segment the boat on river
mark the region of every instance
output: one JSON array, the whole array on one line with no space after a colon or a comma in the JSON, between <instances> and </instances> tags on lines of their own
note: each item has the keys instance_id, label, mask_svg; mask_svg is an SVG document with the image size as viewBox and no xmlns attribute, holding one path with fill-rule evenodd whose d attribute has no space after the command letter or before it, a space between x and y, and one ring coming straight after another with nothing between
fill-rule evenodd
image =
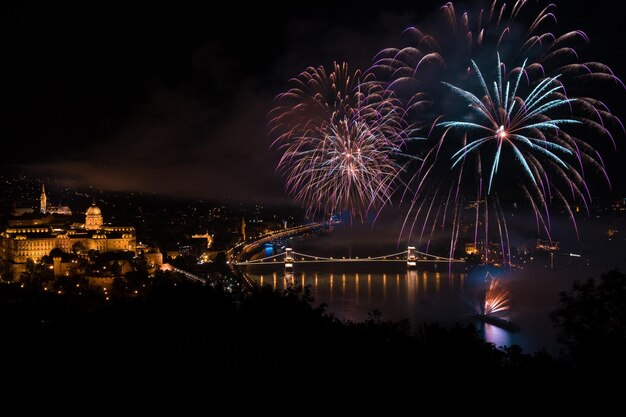
<instances>
[{"instance_id":1,"label":"boat on river","mask_svg":"<svg viewBox=\"0 0 626 417\"><path fill-rule=\"evenodd\" d=\"M520 326L516 323L493 315L481 314L475 314L474 317L481 322L490 324L508 331L511 332L516 332L520 331Z\"/></svg>"}]
</instances>

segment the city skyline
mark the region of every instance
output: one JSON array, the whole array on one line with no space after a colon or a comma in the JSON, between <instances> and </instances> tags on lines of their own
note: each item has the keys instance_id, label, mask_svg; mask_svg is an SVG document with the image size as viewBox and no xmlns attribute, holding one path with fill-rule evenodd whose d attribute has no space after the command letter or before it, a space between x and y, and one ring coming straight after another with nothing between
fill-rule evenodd
<instances>
[{"instance_id":1,"label":"city skyline","mask_svg":"<svg viewBox=\"0 0 626 417\"><path fill-rule=\"evenodd\" d=\"M622 398L608 392L626 368L626 179L621 170L626 153L625 102L626 53L621 10L607 1L504 0L357 2L280 4L90 1L34 1L0 4L0 132L5 146L0 155L0 324L5 396L66 407L71 404L127 406L129 398L148 406L174 401L178 411L198 400L205 410L235 410L243 403L282 408L292 400L336 409L338 403L363 404L380 401L387 410L439 394L494 398L544 398L571 405L589 401L598 409Z\"/></svg>"}]
</instances>

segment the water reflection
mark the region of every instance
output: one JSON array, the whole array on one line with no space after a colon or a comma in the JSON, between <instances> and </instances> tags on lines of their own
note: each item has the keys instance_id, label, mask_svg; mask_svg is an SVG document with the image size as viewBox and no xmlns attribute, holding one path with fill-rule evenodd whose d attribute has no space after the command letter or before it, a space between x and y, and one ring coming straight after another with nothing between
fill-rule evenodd
<instances>
[{"instance_id":1,"label":"water reflection","mask_svg":"<svg viewBox=\"0 0 626 417\"><path fill-rule=\"evenodd\" d=\"M473 274L469 277L464 273L410 270L399 272L364 272L296 271L296 274L279 271L259 273L248 272L249 276L261 285L270 285L276 289L281 290L294 285L301 288L308 287L317 304L322 303L328 304L330 311L338 317L349 320L360 321L367 319L369 313L376 309L382 311L385 318L399 320L408 318L415 324L419 322L438 322L448 326L458 322L472 322L473 307L467 303L467 294L474 292L485 279L478 280ZM512 335L506 331L489 324L479 325L480 329L486 339L498 346L514 343L526 344L519 334Z\"/></svg>"},{"instance_id":2,"label":"water reflection","mask_svg":"<svg viewBox=\"0 0 626 417\"><path fill-rule=\"evenodd\" d=\"M400 277L398 273L396 276L396 299L399 299L400 283Z\"/></svg>"},{"instance_id":3,"label":"water reflection","mask_svg":"<svg viewBox=\"0 0 626 417\"><path fill-rule=\"evenodd\" d=\"M409 309L413 309L414 305L414 301L419 295L419 281L417 271L413 270L409 270L406 275L406 284L407 292L406 290L407 300L407 304Z\"/></svg>"},{"instance_id":4,"label":"water reflection","mask_svg":"<svg viewBox=\"0 0 626 417\"><path fill-rule=\"evenodd\" d=\"M387 298L387 275L385 274L383 274L383 302L386 302Z\"/></svg>"},{"instance_id":5,"label":"water reflection","mask_svg":"<svg viewBox=\"0 0 626 417\"><path fill-rule=\"evenodd\" d=\"M389 281L387 273L367 273L366 285L363 289L362 280L362 274L356 273L341 273L340 289L336 278L336 274L319 272L301 272L297 284L302 287L312 286L314 290L325 291L319 285L327 286L328 293L352 291L355 297L359 297L367 295L367 299L371 299L379 289L386 300L388 291L393 287L397 294L401 291L416 297L422 291L427 295L436 295L442 292L452 291L456 292L464 289L466 273L455 273L448 275L446 281L442 280L440 272L420 272L414 270L401 274L396 272L394 281ZM296 285L296 275L292 272L272 272L271 286L276 289L284 288L288 285ZM261 285L269 284L266 279L266 274L247 273Z\"/></svg>"},{"instance_id":6,"label":"water reflection","mask_svg":"<svg viewBox=\"0 0 626 417\"><path fill-rule=\"evenodd\" d=\"M295 285L295 281L294 274L291 272L285 272L284 278L283 281L283 289L294 286Z\"/></svg>"},{"instance_id":7,"label":"water reflection","mask_svg":"<svg viewBox=\"0 0 626 417\"><path fill-rule=\"evenodd\" d=\"M482 330L484 338L491 343L498 347L503 346L507 346L512 344L512 335L511 333L496 326L484 322Z\"/></svg>"},{"instance_id":8,"label":"water reflection","mask_svg":"<svg viewBox=\"0 0 626 417\"><path fill-rule=\"evenodd\" d=\"M341 317L352 320L362 320L367 318L369 312L375 309L381 310L386 317L393 319L411 318L417 320L434 320L441 321L443 317L451 317L456 322L460 315L467 315L467 308L460 299L458 292L464 288L465 274L461 273L448 275L440 272L410 270L402 273L373 273L343 272L339 273L317 271L313 272L299 271L295 274L274 271L269 282L266 274L247 273L261 285L269 284L275 289L283 289L296 284L301 288L308 287L316 301L329 304L333 312Z\"/></svg>"},{"instance_id":9,"label":"water reflection","mask_svg":"<svg viewBox=\"0 0 626 417\"><path fill-rule=\"evenodd\" d=\"M556 345L553 328L548 315L556 306L558 292L570 288L573 279L580 279L581 275L546 274L532 270L515 272L499 271L498 275L510 290L512 297L511 309L507 319L521 325L521 331L513 334L492 325L479 323L474 317L476 294L484 294L485 270L477 268L469 273L422 268L410 271L385 266L377 271L369 268L358 272L343 266L331 266L325 268L316 266L308 270L302 266L296 268L296 287L308 287L317 305L326 303L330 312L342 319L360 321L368 319L368 313L376 309L381 311L385 319L397 320L410 319L413 325L423 322L436 322L446 325L453 325L458 322L475 324L487 340L498 346L514 343L519 344L528 352L544 348L555 351ZM269 285L278 290L286 288L285 274L283 269L268 269L269 266L246 270L248 276L262 285Z\"/></svg>"}]
</instances>

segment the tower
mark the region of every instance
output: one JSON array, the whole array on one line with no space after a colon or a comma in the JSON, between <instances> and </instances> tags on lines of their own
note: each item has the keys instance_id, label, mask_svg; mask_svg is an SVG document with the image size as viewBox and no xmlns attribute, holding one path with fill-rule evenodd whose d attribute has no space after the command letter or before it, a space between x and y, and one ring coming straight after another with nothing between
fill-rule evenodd
<instances>
[{"instance_id":1,"label":"tower","mask_svg":"<svg viewBox=\"0 0 626 417\"><path fill-rule=\"evenodd\" d=\"M42 182L42 192L40 198L40 213L45 214L47 211L47 197L45 193L45 186Z\"/></svg>"},{"instance_id":2,"label":"tower","mask_svg":"<svg viewBox=\"0 0 626 417\"><path fill-rule=\"evenodd\" d=\"M407 268L412 269L416 269L417 265L416 247L412 246L408 246L407 253Z\"/></svg>"},{"instance_id":3,"label":"tower","mask_svg":"<svg viewBox=\"0 0 626 417\"><path fill-rule=\"evenodd\" d=\"M295 259L293 256L293 252L292 248L286 248L285 251L285 271L288 272L292 272L293 270Z\"/></svg>"},{"instance_id":4,"label":"tower","mask_svg":"<svg viewBox=\"0 0 626 417\"><path fill-rule=\"evenodd\" d=\"M242 217L241 228L242 240L245 241L246 239L246 227L245 218Z\"/></svg>"}]
</instances>

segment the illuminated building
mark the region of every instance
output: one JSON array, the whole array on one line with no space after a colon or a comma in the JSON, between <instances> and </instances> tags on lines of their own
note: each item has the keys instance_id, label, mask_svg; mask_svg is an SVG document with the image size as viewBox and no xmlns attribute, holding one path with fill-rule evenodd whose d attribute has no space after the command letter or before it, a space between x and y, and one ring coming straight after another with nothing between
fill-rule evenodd
<instances>
[{"instance_id":1,"label":"illuminated building","mask_svg":"<svg viewBox=\"0 0 626 417\"><path fill-rule=\"evenodd\" d=\"M69 216L73 215L69 207L65 206L48 206L47 209L47 213L50 214L56 214Z\"/></svg>"},{"instance_id":2,"label":"illuminated building","mask_svg":"<svg viewBox=\"0 0 626 417\"><path fill-rule=\"evenodd\" d=\"M539 251L544 251L551 252L558 251L559 249L559 242L557 241L544 240L538 239L536 245L536 249Z\"/></svg>"},{"instance_id":3,"label":"illuminated building","mask_svg":"<svg viewBox=\"0 0 626 417\"><path fill-rule=\"evenodd\" d=\"M87 210L86 212L85 229L90 230L98 230L102 228L103 224L103 217L100 209L96 206L94 202Z\"/></svg>"},{"instance_id":4,"label":"illuminated building","mask_svg":"<svg viewBox=\"0 0 626 417\"><path fill-rule=\"evenodd\" d=\"M465 243L465 253L468 255L477 255L479 254L479 250L476 244L472 242L468 243Z\"/></svg>"},{"instance_id":5,"label":"illuminated building","mask_svg":"<svg viewBox=\"0 0 626 417\"><path fill-rule=\"evenodd\" d=\"M60 215L71 216L72 212L68 206L56 206L48 205L47 196L45 191L45 187L42 183L42 188L39 203L39 208L37 209L35 204L31 201L27 202L17 202L13 211L14 216L20 216L28 214L38 213L42 215L51 215L56 214Z\"/></svg>"},{"instance_id":6,"label":"illuminated building","mask_svg":"<svg viewBox=\"0 0 626 417\"><path fill-rule=\"evenodd\" d=\"M0 260L3 272L12 274L14 278L18 278L21 272L25 272L27 260L39 262L43 256L49 255L51 250L57 248L67 253L85 253L90 250L95 250L101 253L119 251L125 251L136 252L136 236L134 227L104 226L102 212L94 203L86 211L84 224L79 223L53 224L51 218L47 216L23 225L12 225L6 228L0 235ZM42 209L44 208L45 194L42 189Z\"/></svg>"},{"instance_id":7,"label":"illuminated building","mask_svg":"<svg viewBox=\"0 0 626 417\"><path fill-rule=\"evenodd\" d=\"M207 232L203 234L196 234L192 235L192 239L206 239L206 249L210 249L211 245L212 247L213 239L213 235L212 235Z\"/></svg>"}]
</instances>

